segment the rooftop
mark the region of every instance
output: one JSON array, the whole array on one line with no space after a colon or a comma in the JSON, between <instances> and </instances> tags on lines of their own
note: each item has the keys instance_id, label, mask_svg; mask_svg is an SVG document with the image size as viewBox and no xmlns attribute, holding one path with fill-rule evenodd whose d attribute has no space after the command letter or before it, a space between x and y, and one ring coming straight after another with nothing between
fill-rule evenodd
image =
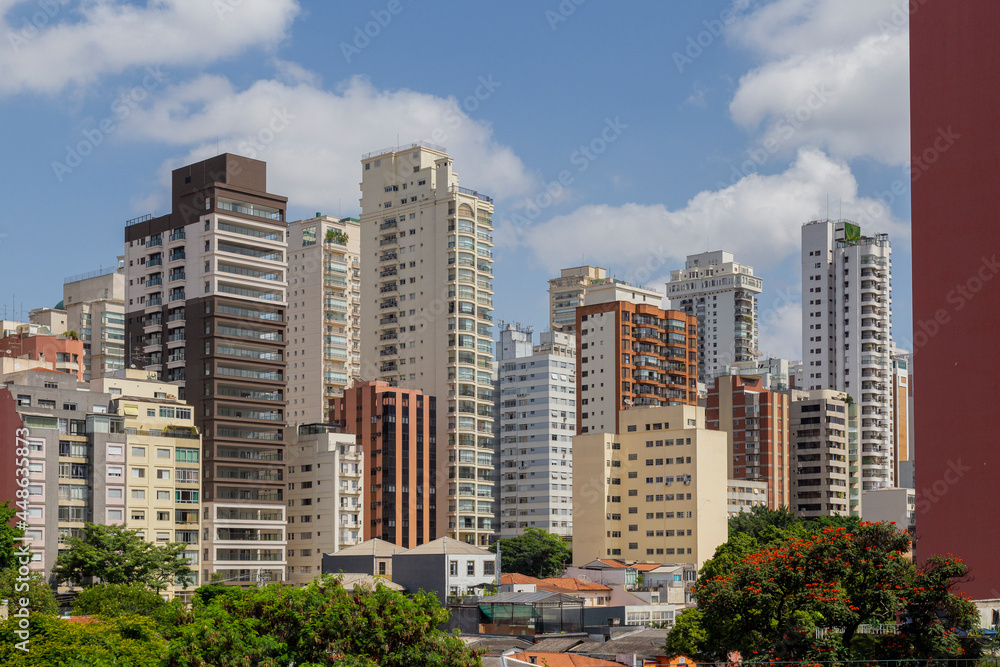
<instances>
[{"instance_id":1,"label":"rooftop","mask_svg":"<svg viewBox=\"0 0 1000 667\"><path fill-rule=\"evenodd\" d=\"M323 555L336 556L359 556L390 557L395 554L406 552L405 548L382 540L377 538L373 538L364 542L341 549L335 553L329 553Z\"/></svg>"},{"instance_id":2,"label":"rooftop","mask_svg":"<svg viewBox=\"0 0 1000 667\"><path fill-rule=\"evenodd\" d=\"M407 550L401 549L406 555L415 554L459 554L496 556L489 551L449 537L442 537L435 540Z\"/></svg>"}]
</instances>

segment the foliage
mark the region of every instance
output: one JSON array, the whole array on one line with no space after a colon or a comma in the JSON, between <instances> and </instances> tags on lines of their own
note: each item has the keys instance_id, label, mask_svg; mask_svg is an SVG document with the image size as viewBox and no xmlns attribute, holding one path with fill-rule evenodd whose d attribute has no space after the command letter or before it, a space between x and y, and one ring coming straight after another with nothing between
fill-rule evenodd
<instances>
[{"instance_id":1,"label":"foliage","mask_svg":"<svg viewBox=\"0 0 1000 667\"><path fill-rule=\"evenodd\" d=\"M347 245L349 237L347 233L340 230L328 229L326 235L326 240L341 245Z\"/></svg>"},{"instance_id":2,"label":"foliage","mask_svg":"<svg viewBox=\"0 0 1000 667\"><path fill-rule=\"evenodd\" d=\"M210 595L208 605L198 603L173 632L165 664L170 667L191 667L209 664L221 667L250 664L271 667L289 665L353 665L357 667L408 667L412 665L437 665L443 667L479 666L479 658L457 638L436 628L448 618L448 612L440 607L434 595L422 593L409 597L381 585L374 589L346 590L334 576L326 576L303 587L292 588L274 584L246 590L240 595Z\"/></svg>"},{"instance_id":3,"label":"foliage","mask_svg":"<svg viewBox=\"0 0 1000 667\"><path fill-rule=\"evenodd\" d=\"M10 506L10 501L5 501L0 507L0 570L5 570L12 567L16 567L18 563L14 556L15 548L19 543L18 538L24 537L24 530L11 525L11 521L16 517L16 509Z\"/></svg>"},{"instance_id":4,"label":"foliage","mask_svg":"<svg viewBox=\"0 0 1000 667\"><path fill-rule=\"evenodd\" d=\"M115 617L133 615L151 617L159 626L173 626L183 611L183 604L178 600L167 602L157 593L140 584L98 584L87 588L80 592L73 603L73 615L83 615L109 617Z\"/></svg>"},{"instance_id":5,"label":"foliage","mask_svg":"<svg viewBox=\"0 0 1000 667\"><path fill-rule=\"evenodd\" d=\"M527 527L521 535L510 538L499 540L489 547L494 554L499 546L501 553L501 573L516 573L539 578L559 576L570 562L572 557L571 549L559 536L539 528Z\"/></svg>"},{"instance_id":6,"label":"foliage","mask_svg":"<svg viewBox=\"0 0 1000 667\"><path fill-rule=\"evenodd\" d=\"M30 667L50 667L54 665L65 667L158 667L166 647L166 641L159 636L151 619L135 616L127 616L86 623L70 622L51 615L31 614L30 619L30 639L27 653L17 650L15 643L22 641L15 633L18 620L13 618L0 622L0 664Z\"/></svg>"},{"instance_id":7,"label":"foliage","mask_svg":"<svg viewBox=\"0 0 1000 667\"><path fill-rule=\"evenodd\" d=\"M138 583L156 590L162 590L177 579L184 582L185 586L192 581L193 575L184 554L187 545L181 544L158 545L146 541L137 532L118 525L102 525L87 523L83 530L83 537L69 537L67 550L60 552L53 572L63 581L82 583L91 578L97 583L121 584Z\"/></svg>"},{"instance_id":8,"label":"foliage","mask_svg":"<svg viewBox=\"0 0 1000 667\"><path fill-rule=\"evenodd\" d=\"M854 532L842 526L828 526L804 535L794 535L739 558L739 552L754 538L744 535L740 544L717 553L728 560L724 563L707 563L693 592L698 602L697 613L682 613L667 639L667 650L673 655L683 654L700 661L724 661L730 651L739 651L744 661L795 660L824 661L858 659L864 660L941 657L976 657L978 650L974 640L958 636L974 626L978 618L973 604L951 589L967 572L960 559L934 559L919 570L905 557L911 538L891 524L860 523ZM861 624L891 624L899 621L899 634L875 635L857 633ZM843 628L819 639L814 631L819 628Z\"/></svg>"},{"instance_id":9,"label":"foliage","mask_svg":"<svg viewBox=\"0 0 1000 667\"><path fill-rule=\"evenodd\" d=\"M12 601L10 606L12 610L20 606L12 602L26 597L30 602L28 606L29 611L35 613L58 614L58 606L53 591L40 573L34 572L30 573L25 581L18 582L19 575L16 569L12 568L0 572L0 599L6 599ZM22 588L27 585L26 591Z\"/></svg>"}]
</instances>

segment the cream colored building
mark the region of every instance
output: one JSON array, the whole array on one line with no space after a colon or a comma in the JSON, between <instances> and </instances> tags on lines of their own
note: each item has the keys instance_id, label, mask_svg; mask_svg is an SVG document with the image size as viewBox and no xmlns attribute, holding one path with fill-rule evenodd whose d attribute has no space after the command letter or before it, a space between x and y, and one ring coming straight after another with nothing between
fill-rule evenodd
<instances>
[{"instance_id":1,"label":"cream colored building","mask_svg":"<svg viewBox=\"0 0 1000 667\"><path fill-rule=\"evenodd\" d=\"M600 558L703 564L727 538L728 505L727 494L727 440L724 432L706 430L704 407L677 405L673 406L636 407L620 412L620 432L583 434L574 437L573 522L573 564L581 566Z\"/></svg>"},{"instance_id":2,"label":"cream colored building","mask_svg":"<svg viewBox=\"0 0 1000 667\"><path fill-rule=\"evenodd\" d=\"M288 404L287 415L289 426L329 422L329 399L342 395L360 373L360 222L356 219L319 215L313 218L290 223L288 246L289 305L288 310Z\"/></svg>"},{"instance_id":3,"label":"cream colored building","mask_svg":"<svg viewBox=\"0 0 1000 667\"><path fill-rule=\"evenodd\" d=\"M382 380L402 388L417 389L437 398L436 447L439 484L431 498L436 514L436 534L487 547L495 529L494 464L493 236L493 200L488 196L461 186L450 156L439 147L422 143L370 153L362 158L361 207L362 330L361 375L364 380ZM472 470L473 479L463 479L463 488L474 490L475 504L458 503L458 463Z\"/></svg>"},{"instance_id":4,"label":"cream colored building","mask_svg":"<svg viewBox=\"0 0 1000 667\"><path fill-rule=\"evenodd\" d=\"M861 465L866 461L867 451L863 450L859 457L859 442L857 405L842 392L829 390L817 390L805 391L793 390L789 409L790 509L799 516L807 518L844 515L862 516L862 492L859 475Z\"/></svg>"},{"instance_id":5,"label":"cream colored building","mask_svg":"<svg viewBox=\"0 0 1000 667\"><path fill-rule=\"evenodd\" d=\"M124 418L125 442L121 466L112 466L109 458L107 493L122 494L125 506L124 523L129 529L138 530L147 540L158 544L181 543L187 545L186 555L194 572L194 581L185 591L180 587L170 587L164 592L167 597L189 597L194 588L206 581L201 572L201 466L202 452L201 437L194 425L191 406L177 399L177 386L148 378L146 371L127 369L91 381L92 391L105 392L112 396L110 412ZM125 484L123 489L112 483L112 474Z\"/></svg>"},{"instance_id":6,"label":"cream colored building","mask_svg":"<svg viewBox=\"0 0 1000 667\"><path fill-rule=\"evenodd\" d=\"M306 424L298 427L296 438L287 448L288 514L287 582L297 585L306 583L321 575L323 553L333 553L362 542L365 515L363 503L364 457L354 435L339 432L326 424Z\"/></svg>"},{"instance_id":7,"label":"cream colored building","mask_svg":"<svg viewBox=\"0 0 1000 667\"><path fill-rule=\"evenodd\" d=\"M78 332L84 344L84 380L102 377L109 372L125 369L125 291L124 260L120 257L117 268L106 269L65 279L63 290L63 304L67 317L67 328Z\"/></svg>"},{"instance_id":8,"label":"cream colored building","mask_svg":"<svg viewBox=\"0 0 1000 667\"><path fill-rule=\"evenodd\" d=\"M586 265L561 270L560 277L549 280L550 324L550 330L554 332L560 332L573 335L576 330L576 308L584 303L587 290L592 282L607 278L607 269Z\"/></svg>"},{"instance_id":9,"label":"cream colored building","mask_svg":"<svg viewBox=\"0 0 1000 667\"><path fill-rule=\"evenodd\" d=\"M764 481L753 481L741 479L728 479L728 515L733 516L742 512L748 512L757 506L768 506L768 484Z\"/></svg>"}]
</instances>

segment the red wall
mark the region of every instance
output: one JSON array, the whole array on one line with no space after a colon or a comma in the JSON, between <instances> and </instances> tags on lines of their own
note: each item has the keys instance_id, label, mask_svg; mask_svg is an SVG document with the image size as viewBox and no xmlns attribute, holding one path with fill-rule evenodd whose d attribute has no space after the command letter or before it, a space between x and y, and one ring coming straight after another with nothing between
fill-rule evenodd
<instances>
[{"instance_id":1,"label":"red wall","mask_svg":"<svg viewBox=\"0 0 1000 667\"><path fill-rule=\"evenodd\" d=\"M966 559L976 580L962 586L973 598L1000 598L1000 522L991 519L1000 466L1000 446L992 414L1000 400L1000 263L1000 106L1000 3L993 0L911 0L910 34L913 267L915 449L917 499L916 552L918 560L949 552Z\"/></svg>"},{"instance_id":2,"label":"red wall","mask_svg":"<svg viewBox=\"0 0 1000 667\"><path fill-rule=\"evenodd\" d=\"M16 470L15 466L17 445L16 440L16 431L24 426L18 413L15 399L7 386L0 386L0 505L9 500L11 507L15 507L17 499L16 490L20 488L17 484Z\"/></svg>"}]
</instances>

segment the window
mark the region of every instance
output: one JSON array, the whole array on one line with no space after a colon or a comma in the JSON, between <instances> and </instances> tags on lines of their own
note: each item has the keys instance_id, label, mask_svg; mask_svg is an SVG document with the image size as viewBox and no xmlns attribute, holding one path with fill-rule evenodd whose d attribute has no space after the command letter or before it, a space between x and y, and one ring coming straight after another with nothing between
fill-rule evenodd
<instances>
[{"instance_id":1,"label":"window","mask_svg":"<svg viewBox=\"0 0 1000 667\"><path fill-rule=\"evenodd\" d=\"M64 403L63 406L63 410L70 411L76 411L77 409L77 404L75 403Z\"/></svg>"},{"instance_id":2,"label":"window","mask_svg":"<svg viewBox=\"0 0 1000 667\"><path fill-rule=\"evenodd\" d=\"M145 447L131 447L131 456L138 458L144 458L146 454Z\"/></svg>"},{"instance_id":3,"label":"window","mask_svg":"<svg viewBox=\"0 0 1000 667\"><path fill-rule=\"evenodd\" d=\"M156 469L156 478L162 480L170 480L170 469Z\"/></svg>"},{"instance_id":4,"label":"window","mask_svg":"<svg viewBox=\"0 0 1000 667\"><path fill-rule=\"evenodd\" d=\"M43 487L40 485L29 485L28 490L29 496L39 496L43 495Z\"/></svg>"},{"instance_id":5,"label":"window","mask_svg":"<svg viewBox=\"0 0 1000 667\"><path fill-rule=\"evenodd\" d=\"M156 498L158 500L169 500L170 496L169 491L162 490L158 490Z\"/></svg>"},{"instance_id":6,"label":"window","mask_svg":"<svg viewBox=\"0 0 1000 667\"><path fill-rule=\"evenodd\" d=\"M123 516L123 511L119 509L112 509L107 512L109 521L121 521Z\"/></svg>"},{"instance_id":7,"label":"window","mask_svg":"<svg viewBox=\"0 0 1000 667\"><path fill-rule=\"evenodd\" d=\"M133 489L131 492L131 498L138 500L144 500L146 496L144 489Z\"/></svg>"},{"instance_id":8,"label":"window","mask_svg":"<svg viewBox=\"0 0 1000 667\"><path fill-rule=\"evenodd\" d=\"M175 462L193 463L197 463L199 459L199 449L182 448L178 447L176 450Z\"/></svg>"},{"instance_id":9,"label":"window","mask_svg":"<svg viewBox=\"0 0 1000 667\"><path fill-rule=\"evenodd\" d=\"M147 417L156 417L156 409L154 408L147 408Z\"/></svg>"},{"instance_id":10,"label":"window","mask_svg":"<svg viewBox=\"0 0 1000 667\"><path fill-rule=\"evenodd\" d=\"M170 449L158 448L157 451L157 458L162 459L170 459Z\"/></svg>"},{"instance_id":11,"label":"window","mask_svg":"<svg viewBox=\"0 0 1000 667\"><path fill-rule=\"evenodd\" d=\"M449 566L450 576L458 576L458 561L449 561Z\"/></svg>"},{"instance_id":12,"label":"window","mask_svg":"<svg viewBox=\"0 0 1000 667\"><path fill-rule=\"evenodd\" d=\"M123 469L118 466L109 466L107 469L108 477L115 478L121 478L123 474Z\"/></svg>"},{"instance_id":13,"label":"window","mask_svg":"<svg viewBox=\"0 0 1000 667\"><path fill-rule=\"evenodd\" d=\"M108 445L107 456L123 456L123 447L119 445Z\"/></svg>"},{"instance_id":14,"label":"window","mask_svg":"<svg viewBox=\"0 0 1000 667\"><path fill-rule=\"evenodd\" d=\"M474 576L476 568L475 567L475 561L467 561L467 576Z\"/></svg>"},{"instance_id":15,"label":"window","mask_svg":"<svg viewBox=\"0 0 1000 667\"><path fill-rule=\"evenodd\" d=\"M141 468L131 468L131 477L136 479L141 478L145 478L145 469Z\"/></svg>"},{"instance_id":16,"label":"window","mask_svg":"<svg viewBox=\"0 0 1000 667\"><path fill-rule=\"evenodd\" d=\"M130 513L130 519L133 521L145 521L145 512L142 510L132 510Z\"/></svg>"},{"instance_id":17,"label":"window","mask_svg":"<svg viewBox=\"0 0 1000 667\"><path fill-rule=\"evenodd\" d=\"M157 521L170 521L170 512L162 511L157 511Z\"/></svg>"},{"instance_id":18,"label":"window","mask_svg":"<svg viewBox=\"0 0 1000 667\"><path fill-rule=\"evenodd\" d=\"M119 499L123 498L123 489L119 488L108 488L108 499Z\"/></svg>"}]
</instances>

